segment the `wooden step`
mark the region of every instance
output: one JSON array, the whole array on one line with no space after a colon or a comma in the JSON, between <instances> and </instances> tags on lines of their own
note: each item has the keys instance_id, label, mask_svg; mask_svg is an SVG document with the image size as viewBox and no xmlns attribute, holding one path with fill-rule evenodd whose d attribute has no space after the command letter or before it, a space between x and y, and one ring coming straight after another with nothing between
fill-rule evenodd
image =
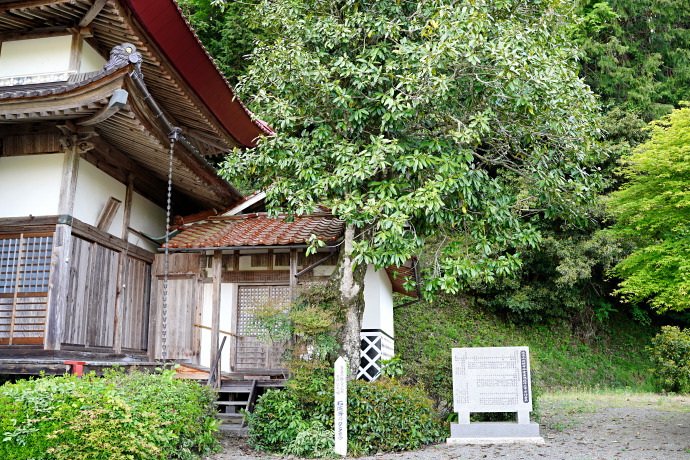
<instances>
[{"instance_id":1,"label":"wooden step","mask_svg":"<svg viewBox=\"0 0 690 460\"><path fill-rule=\"evenodd\" d=\"M247 394L251 391L251 387L249 386L245 386L247 387L221 387L216 390L219 394L222 393L222 394L233 393L243 393Z\"/></svg>"},{"instance_id":2,"label":"wooden step","mask_svg":"<svg viewBox=\"0 0 690 460\"><path fill-rule=\"evenodd\" d=\"M212 403L218 405L235 406L245 406L247 405L249 401L215 401Z\"/></svg>"}]
</instances>

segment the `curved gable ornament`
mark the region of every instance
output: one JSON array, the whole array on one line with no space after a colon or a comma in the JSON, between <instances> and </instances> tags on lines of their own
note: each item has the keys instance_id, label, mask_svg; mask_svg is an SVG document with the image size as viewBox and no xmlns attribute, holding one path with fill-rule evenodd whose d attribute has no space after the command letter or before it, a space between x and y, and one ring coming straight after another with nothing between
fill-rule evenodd
<instances>
[{"instance_id":1,"label":"curved gable ornament","mask_svg":"<svg viewBox=\"0 0 690 460\"><path fill-rule=\"evenodd\" d=\"M141 64L143 60L141 53L138 52L133 44L129 43L123 43L123 44L113 47L110 53L110 60L102 67L105 71L109 72L113 70L118 69L128 64L133 64L139 77L143 77L141 70Z\"/></svg>"}]
</instances>

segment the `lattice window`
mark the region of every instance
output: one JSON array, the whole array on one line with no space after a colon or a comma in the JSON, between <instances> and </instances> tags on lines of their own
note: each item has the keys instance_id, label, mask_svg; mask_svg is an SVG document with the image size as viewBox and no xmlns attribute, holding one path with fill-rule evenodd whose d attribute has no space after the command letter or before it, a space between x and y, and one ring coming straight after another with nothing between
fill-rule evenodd
<instances>
[{"instance_id":1,"label":"lattice window","mask_svg":"<svg viewBox=\"0 0 690 460\"><path fill-rule=\"evenodd\" d=\"M253 335L250 324L257 306L268 303L286 303L290 300L290 286L240 286L238 296L238 312L237 333L241 335Z\"/></svg>"},{"instance_id":2,"label":"lattice window","mask_svg":"<svg viewBox=\"0 0 690 460\"><path fill-rule=\"evenodd\" d=\"M0 237L0 294L15 293L40 293L48 291L50 268L50 263L52 252L52 235L40 235L36 236L26 235L21 235L16 237Z\"/></svg>"},{"instance_id":3,"label":"lattice window","mask_svg":"<svg viewBox=\"0 0 690 460\"><path fill-rule=\"evenodd\" d=\"M0 236L0 345L27 344L42 344L45 332L46 304L49 281L53 239L52 234L33 234L29 235Z\"/></svg>"}]
</instances>

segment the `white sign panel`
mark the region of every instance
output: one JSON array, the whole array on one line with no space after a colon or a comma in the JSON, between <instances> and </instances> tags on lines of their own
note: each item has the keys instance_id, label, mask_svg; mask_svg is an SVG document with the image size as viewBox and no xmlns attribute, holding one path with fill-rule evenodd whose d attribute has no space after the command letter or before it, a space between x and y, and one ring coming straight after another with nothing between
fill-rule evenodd
<instances>
[{"instance_id":1,"label":"white sign panel","mask_svg":"<svg viewBox=\"0 0 690 460\"><path fill-rule=\"evenodd\" d=\"M509 412L528 413L532 411L532 402L528 346L518 347L452 348L453 390L454 409L459 415L461 422L469 423L469 412Z\"/></svg>"},{"instance_id":2,"label":"white sign panel","mask_svg":"<svg viewBox=\"0 0 690 460\"><path fill-rule=\"evenodd\" d=\"M347 456L347 363L341 356L335 361L334 372L334 417L335 445L334 452L339 455L343 456Z\"/></svg>"}]
</instances>

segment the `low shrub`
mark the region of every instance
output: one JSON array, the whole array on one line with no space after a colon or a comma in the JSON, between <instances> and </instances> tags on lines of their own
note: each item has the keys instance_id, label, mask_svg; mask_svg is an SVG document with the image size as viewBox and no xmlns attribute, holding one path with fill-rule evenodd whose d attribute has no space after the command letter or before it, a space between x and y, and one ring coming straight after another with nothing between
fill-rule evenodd
<instances>
[{"instance_id":1,"label":"low shrub","mask_svg":"<svg viewBox=\"0 0 690 460\"><path fill-rule=\"evenodd\" d=\"M441 441L448 434L448 429L433 410L433 403L419 387L404 385L394 379L382 378L374 382L348 381L348 451L354 455L364 455L380 452L412 450L428 444ZM308 410L289 387L279 392L269 391L259 399L253 413L248 418L250 442L256 449L288 455L292 454L307 457L323 456L332 451L333 428L334 424L332 382L329 388L325 388L320 398L311 399Z\"/></svg>"},{"instance_id":2,"label":"low shrub","mask_svg":"<svg viewBox=\"0 0 690 460\"><path fill-rule=\"evenodd\" d=\"M20 381L0 387L0 457L15 459L165 459L169 458L194 459L217 450L218 443L214 435L217 431L217 423L213 417L212 402L215 396L213 390L189 381L174 379L174 371L167 370L160 374L110 372L102 378L91 374L79 379L73 376L50 377Z\"/></svg>"},{"instance_id":3,"label":"low shrub","mask_svg":"<svg viewBox=\"0 0 690 460\"><path fill-rule=\"evenodd\" d=\"M348 449L354 455L366 455L378 452L402 451L417 449L425 445L442 441L448 435L448 429L439 419L433 407L433 403L419 386L406 386L393 379L382 378L374 382L352 381L348 383Z\"/></svg>"},{"instance_id":4,"label":"low shrub","mask_svg":"<svg viewBox=\"0 0 690 460\"><path fill-rule=\"evenodd\" d=\"M249 442L255 449L270 452L281 452L295 440L299 432L306 429L305 414L303 409L291 391L287 390L278 391L269 389L258 400L252 413L247 416L247 421L249 429Z\"/></svg>"},{"instance_id":5,"label":"low shrub","mask_svg":"<svg viewBox=\"0 0 690 460\"><path fill-rule=\"evenodd\" d=\"M661 332L652 339L652 345L649 349L653 366L652 372L659 390L671 392L690 393L690 327L683 330L676 326L663 326Z\"/></svg>"}]
</instances>

